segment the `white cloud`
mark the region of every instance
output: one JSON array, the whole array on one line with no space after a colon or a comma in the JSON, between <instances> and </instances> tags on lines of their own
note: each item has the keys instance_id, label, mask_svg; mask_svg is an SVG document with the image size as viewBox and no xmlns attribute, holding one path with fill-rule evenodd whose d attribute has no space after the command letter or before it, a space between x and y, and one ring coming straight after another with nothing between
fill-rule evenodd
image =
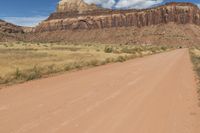
<instances>
[{"instance_id":1,"label":"white cloud","mask_svg":"<svg viewBox=\"0 0 200 133\"><path fill-rule=\"evenodd\" d=\"M156 4L158 4L164 1L162 0L118 0L118 2L117 2L114 0L84 0L85 2L90 4L93 3L101 6L107 8L136 8L138 9L143 8L147 8Z\"/></svg>"},{"instance_id":2,"label":"white cloud","mask_svg":"<svg viewBox=\"0 0 200 133\"><path fill-rule=\"evenodd\" d=\"M112 8L114 4L115 5L116 4L115 0L83 0L87 3L90 4L94 4L99 5L105 8Z\"/></svg>"},{"instance_id":3,"label":"white cloud","mask_svg":"<svg viewBox=\"0 0 200 133\"><path fill-rule=\"evenodd\" d=\"M200 9L200 4L198 4L197 5Z\"/></svg>"},{"instance_id":4,"label":"white cloud","mask_svg":"<svg viewBox=\"0 0 200 133\"><path fill-rule=\"evenodd\" d=\"M3 17L2 19L6 21L20 26L24 26L33 27L40 23L42 21L46 19L48 17L44 16L36 16L32 17Z\"/></svg>"},{"instance_id":5,"label":"white cloud","mask_svg":"<svg viewBox=\"0 0 200 133\"><path fill-rule=\"evenodd\" d=\"M141 8L147 8L156 4L158 4L164 1L162 0L120 0L116 5L115 7L118 8L138 8L136 9Z\"/></svg>"}]
</instances>

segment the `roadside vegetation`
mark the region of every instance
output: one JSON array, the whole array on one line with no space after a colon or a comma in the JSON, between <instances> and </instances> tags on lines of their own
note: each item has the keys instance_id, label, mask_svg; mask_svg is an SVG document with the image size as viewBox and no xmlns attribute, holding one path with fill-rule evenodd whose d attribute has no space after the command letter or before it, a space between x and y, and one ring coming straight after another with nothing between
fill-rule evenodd
<instances>
[{"instance_id":1,"label":"roadside vegetation","mask_svg":"<svg viewBox=\"0 0 200 133\"><path fill-rule=\"evenodd\" d=\"M198 78L197 76L198 80L198 87L199 101L200 99L200 47L195 46L191 48L190 47L190 51L191 59L194 65L194 70L196 71Z\"/></svg>"},{"instance_id":2,"label":"roadside vegetation","mask_svg":"<svg viewBox=\"0 0 200 133\"><path fill-rule=\"evenodd\" d=\"M195 70L196 70L199 77L200 77L200 47L194 47L190 49L191 58L193 63L194 63Z\"/></svg>"},{"instance_id":3,"label":"roadside vegetation","mask_svg":"<svg viewBox=\"0 0 200 133\"><path fill-rule=\"evenodd\" d=\"M162 46L144 46L122 45L96 44L79 44L57 43L34 43L16 42L14 43L0 43L0 85L6 85L23 82L43 77L53 74L69 71L82 69L90 67L98 66L114 62L123 62L127 60L135 58L162 52L172 49L172 47Z\"/></svg>"}]
</instances>

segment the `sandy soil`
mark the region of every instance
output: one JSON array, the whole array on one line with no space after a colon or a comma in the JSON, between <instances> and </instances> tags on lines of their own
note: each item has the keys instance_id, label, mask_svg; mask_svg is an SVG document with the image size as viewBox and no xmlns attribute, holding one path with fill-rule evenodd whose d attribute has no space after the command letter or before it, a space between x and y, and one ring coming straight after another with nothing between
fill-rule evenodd
<instances>
[{"instance_id":1,"label":"sandy soil","mask_svg":"<svg viewBox=\"0 0 200 133\"><path fill-rule=\"evenodd\" d=\"M187 49L183 49L155 55L133 60L122 63L111 64L103 66L62 75L45 79L38 80L18 85L13 86L0 90L0 133L200 133L200 114L198 104L194 74Z\"/></svg>"}]
</instances>

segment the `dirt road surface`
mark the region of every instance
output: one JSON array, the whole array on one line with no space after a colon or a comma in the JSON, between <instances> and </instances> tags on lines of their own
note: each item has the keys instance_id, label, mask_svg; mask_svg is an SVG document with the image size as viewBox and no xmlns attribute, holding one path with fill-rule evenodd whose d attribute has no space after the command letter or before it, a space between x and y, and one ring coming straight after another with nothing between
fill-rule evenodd
<instances>
[{"instance_id":1,"label":"dirt road surface","mask_svg":"<svg viewBox=\"0 0 200 133\"><path fill-rule=\"evenodd\" d=\"M0 133L200 133L200 115L198 105L197 91L194 74L187 49L182 49L132 60L122 63L111 64L90 69L66 74L59 76L34 81L1 89L0 92Z\"/></svg>"}]
</instances>

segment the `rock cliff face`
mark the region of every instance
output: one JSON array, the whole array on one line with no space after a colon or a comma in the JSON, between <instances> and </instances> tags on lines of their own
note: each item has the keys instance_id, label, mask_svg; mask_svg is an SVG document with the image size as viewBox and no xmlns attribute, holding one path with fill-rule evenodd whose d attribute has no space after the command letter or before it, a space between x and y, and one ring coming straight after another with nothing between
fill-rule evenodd
<instances>
[{"instance_id":1,"label":"rock cliff face","mask_svg":"<svg viewBox=\"0 0 200 133\"><path fill-rule=\"evenodd\" d=\"M11 33L9 34L14 33L23 33L23 31L22 27L18 26L15 25L2 20L0 20L0 32L5 33Z\"/></svg>"},{"instance_id":2,"label":"rock cliff face","mask_svg":"<svg viewBox=\"0 0 200 133\"><path fill-rule=\"evenodd\" d=\"M24 31L22 27L18 26L15 25L2 20L0 20L0 41L8 41L21 40L19 39L23 38Z\"/></svg>"},{"instance_id":3,"label":"rock cliff face","mask_svg":"<svg viewBox=\"0 0 200 133\"><path fill-rule=\"evenodd\" d=\"M191 24L200 25L200 12L199 8L195 5L190 3L169 3L165 5L153 8L140 10L115 10L101 9L93 5L89 5L83 2L83 0L63 0L59 3L57 11L49 16L49 18L36 27L35 32L61 31L72 30L76 30L87 29L85 30L94 29L103 29L107 28L126 27L130 27L132 26L137 27L141 27L153 25L164 24L168 23L173 22L177 24Z\"/></svg>"},{"instance_id":4,"label":"rock cliff face","mask_svg":"<svg viewBox=\"0 0 200 133\"><path fill-rule=\"evenodd\" d=\"M90 43L102 43L125 44L141 44L148 45L152 44L187 45L200 45L200 9L196 5L189 3L169 3L165 5L153 8L146 9L140 10L115 10L103 9L98 7L94 5L90 5L83 2L83 0L62 0L59 4L56 12L51 14L48 19L44 21L37 26L33 28L22 27L11 24L4 21L0 20L0 41L25 41L48 42L61 42L65 41L75 43L81 43L85 42Z\"/></svg>"},{"instance_id":5,"label":"rock cliff face","mask_svg":"<svg viewBox=\"0 0 200 133\"><path fill-rule=\"evenodd\" d=\"M61 0L58 5L57 8L57 12L72 12L81 13L87 11L91 11L99 9L97 6L92 4L93 5L90 5L86 3L82 0Z\"/></svg>"}]
</instances>

